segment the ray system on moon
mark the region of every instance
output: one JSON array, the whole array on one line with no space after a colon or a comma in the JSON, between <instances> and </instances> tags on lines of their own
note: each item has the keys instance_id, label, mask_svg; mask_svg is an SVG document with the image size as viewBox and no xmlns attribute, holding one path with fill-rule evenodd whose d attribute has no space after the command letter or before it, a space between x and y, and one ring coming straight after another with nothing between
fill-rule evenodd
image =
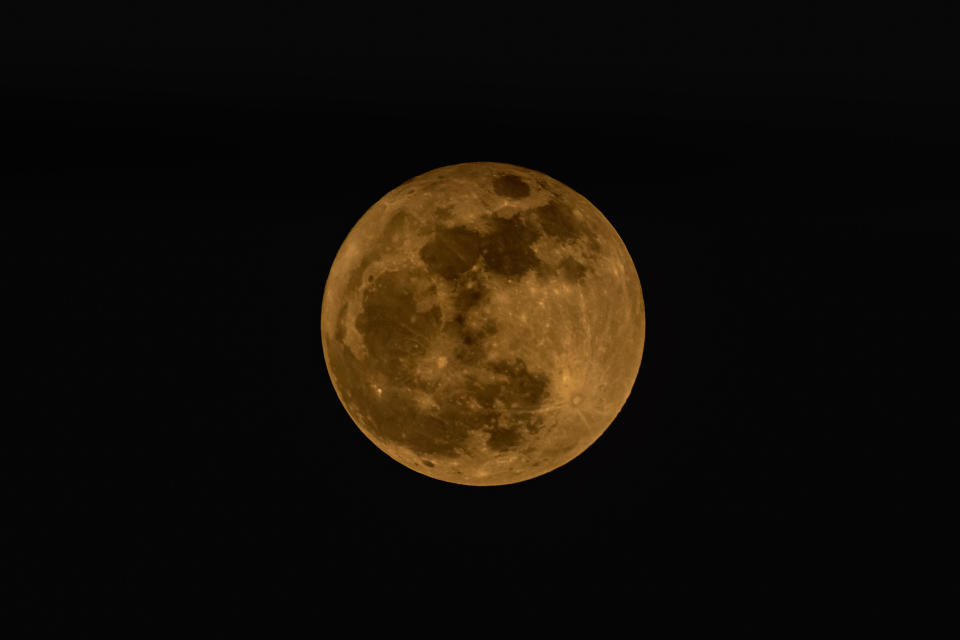
<instances>
[{"instance_id":1,"label":"ray system on moon","mask_svg":"<svg viewBox=\"0 0 960 640\"><path fill-rule=\"evenodd\" d=\"M413 470L444 481L472 485L500 485L524 481L562 466L587 449L608 427L626 403L639 369L645 333L644 305L638 275L622 239L603 215L584 197L549 176L527 168L502 163L473 162L439 168L406 181L375 203L352 229L335 258L324 290L321 333L327 368L341 402L363 433L385 453Z\"/></svg>"}]
</instances>

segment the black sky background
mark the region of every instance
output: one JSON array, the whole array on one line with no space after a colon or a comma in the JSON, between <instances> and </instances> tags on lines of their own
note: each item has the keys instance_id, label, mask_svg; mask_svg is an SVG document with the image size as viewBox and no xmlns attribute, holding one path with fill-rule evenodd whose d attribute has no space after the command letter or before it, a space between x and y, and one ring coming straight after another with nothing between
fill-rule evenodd
<instances>
[{"instance_id":1,"label":"black sky background","mask_svg":"<svg viewBox=\"0 0 960 640\"><path fill-rule=\"evenodd\" d=\"M670 624L761 629L909 624L914 544L908 542L914 392L910 390L919 319L925 318L927 260L947 244L944 216L956 206L957 103L951 53L955 15L838 14L825 3L744 12L663 5L629 12L484 6L436 11L264 6L221 12L147 7L12 10L2 29L0 187L4 196L12 367L32 390L4 449L14 562L6 567L5 613L24 618L29 629L82 628L94 619L132 614L141 628L196 616L208 632L231 630L254 616L313 632L344 618L361 630L376 622L426 632L440 619L499 626L516 617L547 626L578 618L625 621L631 634L671 611ZM440 483L408 470L378 451L349 420L328 379L318 334L323 283L342 239L371 204L402 181L438 166L476 160L511 162L547 173L587 196L616 227L635 260L648 308L647 344L633 393L617 420L587 453L549 475L509 487L475 488Z\"/></svg>"}]
</instances>

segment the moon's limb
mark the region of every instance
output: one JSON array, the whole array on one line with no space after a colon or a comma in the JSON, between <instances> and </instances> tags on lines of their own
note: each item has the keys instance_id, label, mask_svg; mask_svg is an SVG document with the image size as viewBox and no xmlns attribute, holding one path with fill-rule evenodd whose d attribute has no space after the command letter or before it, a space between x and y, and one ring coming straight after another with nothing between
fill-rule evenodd
<instances>
[{"instance_id":1,"label":"moon's limb","mask_svg":"<svg viewBox=\"0 0 960 640\"><path fill-rule=\"evenodd\" d=\"M356 424L383 452L416 471L445 481L478 485L507 484L535 477L565 464L588 448L616 417L630 393L639 368L645 334L645 319L641 287L632 259L617 232L591 203L568 187L537 171L500 163L470 163L439 168L408 181L376 202L352 229L336 257L324 292L321 332L326 363L338 395Z\"/></svg>"}]
</instances>

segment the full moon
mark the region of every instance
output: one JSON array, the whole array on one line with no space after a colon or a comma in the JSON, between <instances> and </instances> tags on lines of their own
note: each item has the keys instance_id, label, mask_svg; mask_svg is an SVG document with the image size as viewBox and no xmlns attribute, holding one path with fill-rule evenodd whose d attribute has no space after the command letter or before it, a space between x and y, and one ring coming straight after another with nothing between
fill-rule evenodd
<instances>
[{"instance_id":1,"label":"full moon","mask_svg":"<svg viewBox=\"0 0 960 640\"><path fill-rule=\"evenodd\" d=\"M334 260L324 289L321 317L322 347L329 375L343 406L361 431L383 452L412 470L443 481L467 485L503 485L524 481L555 470L581 454L603 434L625 405L639 371L645 336L645 313L640 281L630 254L616 230L593 204L568 186L538 171L505 163L471 162L438 168L408 180L387 193L360 218L345 239Z\"/></svg>"}]
</instances>

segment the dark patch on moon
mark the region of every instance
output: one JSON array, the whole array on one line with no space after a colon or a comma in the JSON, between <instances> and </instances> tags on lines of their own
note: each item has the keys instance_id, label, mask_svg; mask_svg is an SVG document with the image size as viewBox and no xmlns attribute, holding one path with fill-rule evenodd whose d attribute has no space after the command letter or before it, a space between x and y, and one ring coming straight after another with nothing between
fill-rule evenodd
<instances>
[{"instance_id":1,"label":"dark patch on moon","mask_svg":"<svg viewBox=\"0 0 960 640\"><path fill-rule=\"evenodd\" d=\"M400 435L391 439L398 441L421 455L455 456L458 448L462 447L466 441L468 433L459 422L446 419L442 414L440 417L425 413L417 407L410 401L406 402L413 408L412 414L404 420L397 420L390 425L395 429L407 428L396 435Z\"/></svg>"},{"instance_id":2,"label":"dark patch on moon","mask_svg":"<svg viewBox=\"0 0 960 640\"><path fill-rule=\"evenodd\" d=\"M481 305L489 290L480 282L474 274L469 273L456 280L452 297L454 310L452 317L444 324L443 331L455 338L459 342L452 355L463 364L474 364L480 362L485 356L482 342L488 337L496 333L497 329L495 322L490 320L478 327L469 322L469 317L472 310Z\"/></svg>"},{"instance_id":3,"label":"dark patch on moon","mask_svg":"<svg viewBox=\"0 0 960 640\"><path fill-rule=\"evenodd\" d=\"M561 200L555 198L546 204L531 210L538 220L543 231L548 235L564 240L573 240L580 236L583 230L582 225L571 208Z\"/></svg>"},{"instance_id":4,"label":"dark patch on moon","mask_svg":"<svg viewBox=\"0 0 960 640\"><path fill-rule=\"evenodd\" d=\"M516 217L508 219L495 217L491 220L495 230L482 236L480 251L488 268L495 273L507 276L515 276L523 274L536 266L540 262L530 245L540 236L537 230L526 225Z\"/></svg>"},{"instance_id":5,"label":"dark patch on moon","mask_svg":"<svg viewBox=\"0 0 960 640\"><path fill-rule=\"evenodd\" d=\"M527 437L538 432L543 427L543 419L540 414L531 412L525 413L504 413L499 415L499 424L488 432L487 446L498 451L506 451L514 449L525 442Z\"/></svg>"},{"instance_id":6,"label":"dark patch on moon","mask_svg":"<svg viewBox=\"0 0 960 640\"><path fill-rule=\"evenodd\" d=\"M437 305L424 312L417 312L412 275L404 271L394 271L381 274L365 292L363 299L363 311L357 315L355 326L362 336L372 362L380 372L392 377L408 379L416 359L423 356L432 337L437 334L441 325L442 311Z\"/></svg>"},{"instance_id":7,"label":"dark patch on moon","mask_svg":"<svg viewBox=\"0 0 960 640\"><path fill-rule=\"evenodd\" d=\"M499 451L505 451L514 448L523 441L523 437L519 430L498 427L492 430L487 440L487 445L492 449Z\"/></svg>"},{"instance_id":8,"label":"dark patch on moon","mask_svg":"<svg viewBox=\"0 0 960 640\"><path fill-rule=\"evenodd\" d=\"M435 466L431 461L427 460L423 459L425 460L421 460L421 463L428 467L432 467L431 468Z\"/></svg>"},{"instance_id":9,"label":"dark patch on moon","mask_svg":"<svg viewBox=\"0 0 960 640\"><path fill-rule=\"evenodd\" d=\"M506 408L500 416L500 423L490 434L487 443L492 449L503 451L515 448L524 440L524 431L528 434L535 434L542 427L542 417L535 411L541 407L544 400L548 395L549 377L543 374L530 372L521 358L512 361L500 360L489 363L490 370L507 377L500 388L497 399Z\"/></svg>"},{"instance_id":10,"label":"dark patch on moon","mask_svg":"<svg viewBox=\"0 0 960 640\"><path fill-rule=\"evenodd\" d=\"M546 397L549 378L545 375L532 373L527 370L526 363L521 359L517 358L512 361L503 360L493 361L488 366L490 370L507 378L507 382L498 395L499 399L509 408L527 410L539 407L542 401Z\"/></svg>"},{"instance_id":11,"label":"dark patch on moon","mask_svg":"<svg viewBox=\"0 0 960 640\"><path fill-rule=\"evenodd\" d=\"M471 268L476 263L480 256L480 233L461 227L439 228L433 238L420 249L420 256L430 271L450 280L454 279Z\"/></svg>"},{"instance_id":12,"label":"dark patch on moon","mask_svg":"<svg viewBox=\"0 0 960 640\"><path fill-rule=\"evenodd\" d=\"M502 196L514 199L519 199L527 197L530 193L530 188L520 177L512 174L506 174L495 179L493 185L495 193Z\"/></svg>"},{"instance_id":13,"label":"dark patch on moon","mask_svg":"<svg viewBox=\"0 0 960 640\"><path fill-rule=\"evenodd\" d=\"M562 260L558 266L558 273L563 279L569 282L578 282L583 281L588 270L587 267L568 255Z\"/></svg>"}]
</instances>

